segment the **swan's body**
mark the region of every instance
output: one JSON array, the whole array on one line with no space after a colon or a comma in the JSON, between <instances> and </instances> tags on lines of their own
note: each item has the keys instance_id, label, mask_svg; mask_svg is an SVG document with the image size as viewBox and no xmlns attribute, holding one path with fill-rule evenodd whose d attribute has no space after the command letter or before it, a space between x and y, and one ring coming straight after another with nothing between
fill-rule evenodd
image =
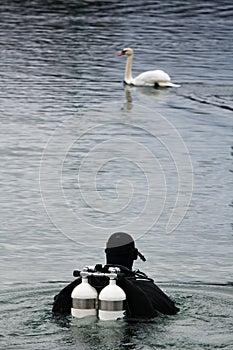
<instances>
[{"instance_id":1,"label":"swan's body","mask_svg":"<svg viewBox=\"0 0 233 350\"><path fill-rule=\"evenodd\" d=\"M129 56L127 58L125 72L124 82L129 85L140 86L150 86L171 87L179 87L179 85L175 84L172 83L170 78L168 74L161 70L157 70L147 71L142 73L135 78L132 77L132 68L133 54L133 50L130 48L124 48L119 54L119 56L125 55Z\"/></svg>"}]
</instances>

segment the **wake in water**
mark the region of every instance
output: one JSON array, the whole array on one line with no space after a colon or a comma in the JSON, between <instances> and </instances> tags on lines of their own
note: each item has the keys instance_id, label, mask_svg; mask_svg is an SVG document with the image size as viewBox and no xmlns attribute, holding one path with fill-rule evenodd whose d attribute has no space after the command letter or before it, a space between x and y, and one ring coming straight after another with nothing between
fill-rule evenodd
<instances>
[{"instance_id":1,"label":"wake in water","mask_svg":"<svg viewBox=\"0 0 233 350\"><path fill-rule=\"evenodd\" d=\"M229 105L226 101L222 100L220 97L216 96L212 96L209 98L202 98L197 96L193 94L190 95L186 97L192 100L202 103L215 106L226 109L231 110L233 110L233 106Z\"/></svg>"},{"instance_id":2,"label":"wake in water","mask_svg":"<svg viewBox=\"0 0 233 350\"><path fill-rule=\"evenodd\" d=\"M191 89L193 90L184 95L185 98L205 104L210 105L229 110L233 111L233 102L232 98L233 94L233 86L231 85L222 85L216 86L218 85L196 84L187 84L181 85L185 88ZM218 92L217 94L215 93Z\"/></svg>"}]
</instances>

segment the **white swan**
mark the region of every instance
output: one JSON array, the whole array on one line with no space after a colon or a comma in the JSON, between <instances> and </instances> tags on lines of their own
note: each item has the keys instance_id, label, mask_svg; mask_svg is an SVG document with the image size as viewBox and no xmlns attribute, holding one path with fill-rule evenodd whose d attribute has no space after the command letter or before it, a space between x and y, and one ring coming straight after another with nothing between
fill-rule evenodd
<instances>
[{"instance_id":1,"label":"white swan","mask_svg":"<svg viewBox=\"0 0 233 350\"><path fill-rule=\"evenodd\" d=\"M124 48L118 55L120 56L124 55L128 55L126 63L125 72L124 82L129 85L140 86L150 86L171 87L178 87L181 85L174 84L169 80L171 80L168 74L161 70L159 70L147 71L142 73L135 78L132 77L132 68L133 54L133 50L130 48Z\"/></svg>"}]
</instances>

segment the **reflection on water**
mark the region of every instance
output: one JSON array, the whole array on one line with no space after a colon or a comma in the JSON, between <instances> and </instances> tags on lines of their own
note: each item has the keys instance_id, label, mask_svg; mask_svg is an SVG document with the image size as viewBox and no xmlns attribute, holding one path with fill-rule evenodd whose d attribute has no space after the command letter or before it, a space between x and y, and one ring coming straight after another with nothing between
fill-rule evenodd
<instances>
[{"instance_id":1,"label":"reflection on water","mask_svg":"<svg viewBox=\"0 0 233 350\"><path fill-rule=\"evenodd\" d=\"M166 102L166 96L169 92L170 88L161 88L141 87L126 86L128 85L125 86L125 97L127 109L131 110L133 107L133 94L136 95L136 101L140 101L141 102L143 98L143 102L146 103L148 99L149 103L153 98L153 102L157 103L162 104Z\"/></svg>"}]
</instances>

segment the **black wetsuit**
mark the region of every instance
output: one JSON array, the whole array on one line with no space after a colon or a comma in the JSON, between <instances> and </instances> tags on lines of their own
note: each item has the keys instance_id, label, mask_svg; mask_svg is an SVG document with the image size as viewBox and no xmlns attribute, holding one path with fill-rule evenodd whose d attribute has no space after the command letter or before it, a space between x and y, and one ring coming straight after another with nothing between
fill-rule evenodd
<instances>
[{"instance_id":1,"label":"black wetsuit","mask_svg":"<svg viewBox=\"0 0 233 350\"><path fill-rule=\"evenodd\" d=\"M126 318L133 319L151 319L155 317L160 313L168 315L174 315L180 310L174 303L159 287L154 284L153 280L146 277L133 275L133 272L130 276L126 274L117 281L117 283L124 291L126 295ZM81 283L81 276L61 290L59 294L55 296L52 310L55 315L68 315L71 313L72 301L71 294L74 288ZM90 276L88 279L90 284L95 287L98 293L109 283L109 279L106 277L98 277Z\"/></svg>"}]
</instances>

